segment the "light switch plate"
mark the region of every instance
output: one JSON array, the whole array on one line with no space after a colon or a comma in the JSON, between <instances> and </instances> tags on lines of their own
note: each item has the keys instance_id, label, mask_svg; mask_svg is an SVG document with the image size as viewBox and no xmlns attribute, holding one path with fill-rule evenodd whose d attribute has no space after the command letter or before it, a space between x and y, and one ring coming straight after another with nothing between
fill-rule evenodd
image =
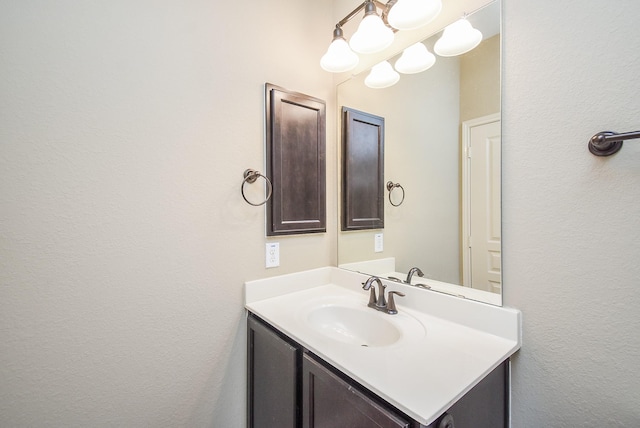
<instances>
[{"instance_id":1,"label":"light switch plate","mask_svg":"<svg viewBox=\"0 0 640 428\"><path fill-rule=\"evenodd\" d=\"M272 243L266 243L266 268L270 268L279 266L279 243L276 242Z\"/></svg>"},{"instance_id":2,"label":"light switch plate","mask_svg":"<svg viewBox=\"0 0 640 428\"><path fill-rule=\"evenodd\" d=\"M374 236L374 251L377 252L382 252L383 250L383 234L381 233L376 233Z\"/></svg>"}]
</instances>

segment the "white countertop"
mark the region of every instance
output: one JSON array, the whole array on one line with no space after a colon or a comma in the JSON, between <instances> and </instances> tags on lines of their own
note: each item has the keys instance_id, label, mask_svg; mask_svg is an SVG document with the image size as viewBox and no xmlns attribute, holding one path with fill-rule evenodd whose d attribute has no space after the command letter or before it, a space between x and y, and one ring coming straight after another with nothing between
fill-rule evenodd
<instances>
[{"instance_id":1,"label":"white countertop","mask_svg":"<svg viewBox=\"0 0 640 428\"><path fill-rule=\"evenodd\" d=\"M424 425L430 424L489 373L521 347L520 331L521 317L519 310L489 305L384 280L388 290L405 292L406 297L396 297L398 315L389 315L367 307L369 293L361 289L361 284L369 276L332 267L328 267L283 276L246 282L246 308L260 317L332 365ZM411 333L392 345L377 347L366 347L338 342L308 327L303 318L311 305L317 305L328 299L359 305L392 323L400 329L413 329Z\"/></svg>"}]
</instances>

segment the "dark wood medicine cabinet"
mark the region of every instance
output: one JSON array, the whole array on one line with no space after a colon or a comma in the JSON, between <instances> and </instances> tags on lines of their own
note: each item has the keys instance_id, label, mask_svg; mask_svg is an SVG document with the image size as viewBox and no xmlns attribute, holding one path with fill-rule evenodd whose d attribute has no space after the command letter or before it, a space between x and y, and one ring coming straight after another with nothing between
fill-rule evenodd
<instances>
[{"instance_id":1,"label":"dark wood medicine cabinet","mask_svg":"<svg viewBox=\"0 0 640 428\"><path fill-rule=\"evenodd\" d=\"M341 230L345 231L384 228L384 118L379 116L342 106L342 210Z\"/></svg>"},{"instance_id":2,"label":"dark wood medicine cabinet","mask_svg":"<svg viewBox=\"0 0 640 428\"><path fill-rule=\"evenodd\" d=\"M290 91L267 82L265 86L266 134L266 173L273 185L273 193L267 204L267 236L326 232L326 107L324 101L301 93Z\"/></svg>"}]
</instances>

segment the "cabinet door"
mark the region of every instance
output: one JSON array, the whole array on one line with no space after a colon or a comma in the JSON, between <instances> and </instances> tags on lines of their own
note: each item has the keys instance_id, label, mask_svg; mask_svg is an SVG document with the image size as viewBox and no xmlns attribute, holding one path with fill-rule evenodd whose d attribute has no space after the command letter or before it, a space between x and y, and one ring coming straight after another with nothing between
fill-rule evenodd
<instances>
[{"instance_id":1,"label":"cabinet door","mask_svg":"<svg viewBox=\"0 0 640 428\"><path fill-rule=\"evenodd\" d=\"M343 126L342 171L342 230L378 229L384 227L384 118L343 106L342 113Z\"/></svg>"},{"instance_id":2,"label":"cabinet door","mask_svg":"<svg viewBox=\"0 0 640 428\"><path fill-rule=\"evenodd\" d=\"M324 101L307 95L295 92L270 84L266 84L267 156L267 174L273 185L272 197L267 201L267 236L291 234L326 232L326 107Z\"/></svg>"},{"instance_id":3,"label":"cabinet door","mask_svg":"<svg viewBox=\"0 0 640 428\"><path fill-rule=\"evenodd\" d=\"M298 419L297 394L298 386L297 365L299 349L282 338L260 321L250 315L248 321L248 426L255 428L294 428L298 426Z\"/></svg>"},{"instance_id":4,"label":"cabinet door","mask_svg":"<svg viewBox=\"0 0 640 428\"><path fill-rule=\"evenodd\" d=\"M303 354L303 390L302 394L303 408L303 428L387 428L410 427L410 421L400 415L396 411L378 403L316 361L307 354Z\"/></svg>"},{"instance_id":5,"label":"cabinet door","mask_svg":"<svg viewBox=\"0 0 640 428\"><path fill-rule=\"evenodd\" d=\"M507 417L508 419L508 378L509 362L505 361L490 373L477 385L455 403L448 411L455 423L455 428L502 428L508 426Z\"/></svg>"}]
</instances>

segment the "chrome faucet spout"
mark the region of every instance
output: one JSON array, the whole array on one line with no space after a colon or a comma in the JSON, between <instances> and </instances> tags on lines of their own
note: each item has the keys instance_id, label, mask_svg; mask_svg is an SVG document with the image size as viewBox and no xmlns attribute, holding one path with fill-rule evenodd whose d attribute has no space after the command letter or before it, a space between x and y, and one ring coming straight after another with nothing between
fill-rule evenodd
<instances>
[{"instance_id":1,"label":"chrome faucet spout","mask_svg":"<svg viewBox=\"0 0 640 428\"><path fill-rule=\"evenodd\" d=\"M369 278L363 284L363 289L367 290L371 289L370 300L368 306L373 307L377 309L382 309L386 308L385 288L387 288L378 277L373 276ZM373 283L377 283L379 292L376 298L375 288L372 288Z\"/></svg>"},{"instance_id":2,"label":"chrome faucet spout","mask_svg":"<svg viewBox=\"0 0 640 428\"><path fill-rule=\"evenodd\" d=\"M424 277L424 273L417 267L412 267L407 274L406 283L411 284L411 280L414 274L416 274L420 277Z\"/></svg>"},{"instance_id":3,"label":"chrome faucet spout","mask_svg":"<svg viewBox=\"0 0 640 428\"><path fill-rule=\"evenodd\" d=\"M376 276L372 276L362 283L364 290L370 290L370 296L368 306L382 312L393 315L398 313L394 299L394 295L403 296L405 294L398 291L389 291L388 296L388 302L385 296L386 285ZM376 290L374 286L374 283L378 285L378 290L379 292L376 296Z\"/></svg>"}]
</instances>

